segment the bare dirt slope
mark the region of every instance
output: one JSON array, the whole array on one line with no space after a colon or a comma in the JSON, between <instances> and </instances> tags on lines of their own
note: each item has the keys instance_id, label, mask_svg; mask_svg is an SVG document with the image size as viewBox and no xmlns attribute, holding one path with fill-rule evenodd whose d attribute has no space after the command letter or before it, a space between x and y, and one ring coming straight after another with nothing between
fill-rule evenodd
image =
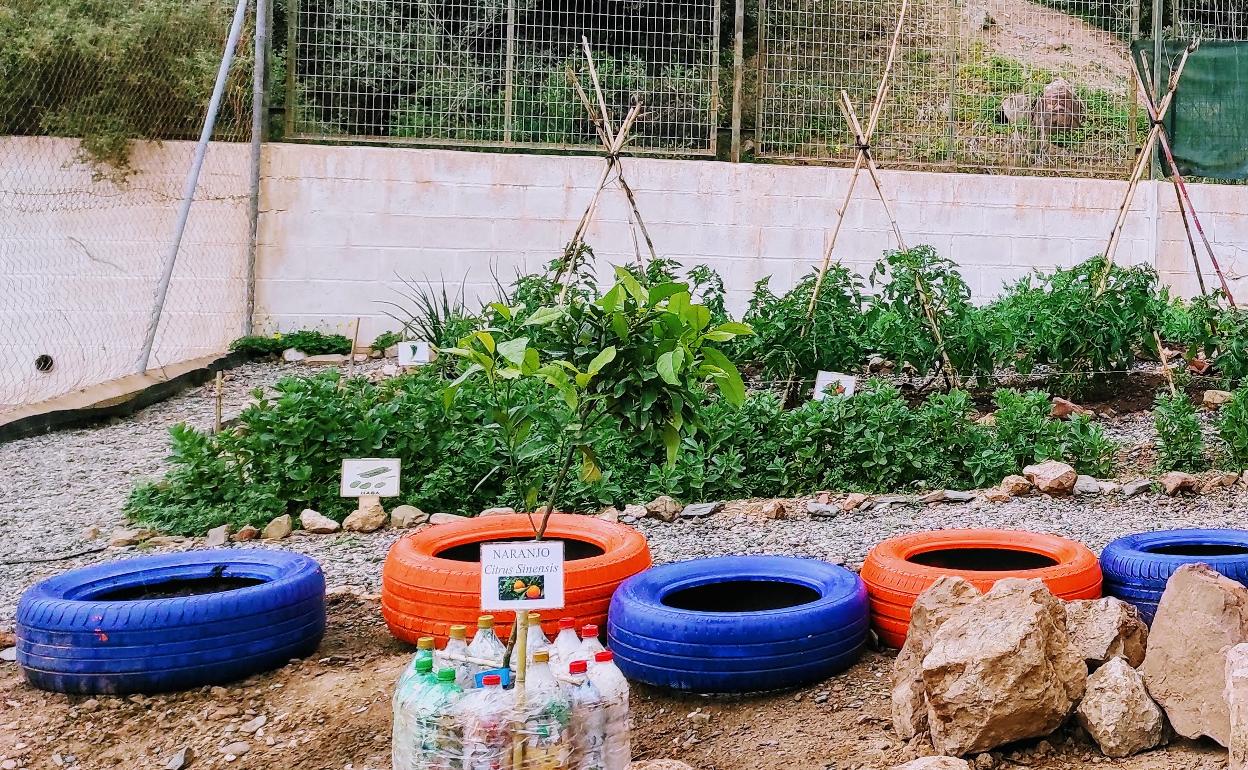
<instances>
[{"instance_id":1,"label":"bare dirt slope","mask_svg":"<svg viewBox=\"0 0 1248 770\"><path fill-rule=\"evenodd\" d=\"M38 691L23 683L15 665L0 663L0 768L161 770L180 749L189 748L194 757L187 769L234 768L241 770L382 770L390 767L390 697L392 685L411 652L388 635L374 598L337 594L330 608L330 632L316 656L234 685L152 697L71 697ZM700 770L879 770L919 755L921 745L908 746L894 738L888 718L888 681L892 652L870 652L849 672L801 690L744 698L688 697L638 685L634 690L634 755L638 758L679 758ZM1226 752L1212 745L1184 742L1128 760L1105 760L1085 739L1068 731L1043 742L1028 742L992 755L991 767L1070 770L1095 767L1128 770L1213 770L1226 766ZM231 760L219 749L242 740L249 750ZM247 734L260 716L264 726Z\"/></svg>"}]
</instances>

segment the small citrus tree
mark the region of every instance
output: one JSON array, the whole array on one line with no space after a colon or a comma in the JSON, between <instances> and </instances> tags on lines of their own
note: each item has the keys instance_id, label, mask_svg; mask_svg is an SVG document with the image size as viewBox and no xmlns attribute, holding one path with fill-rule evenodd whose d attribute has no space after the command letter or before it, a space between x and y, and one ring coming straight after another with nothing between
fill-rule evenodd
<instances>
[{"instance_id":1,"label":"small citrus tree","mask_svg":"<svg viewBox=\"0 0 1248 770\"><path fill-rule=\"evenodd\" d=\"M551 512L556 509L573 466L583 482L592 483L603 476L591 437L593 427L605 420L617 419L622 427L665 447L668 465L675 463L682 438L699 430L693 405L703 384L714 384L722 398L735 405L744 402L745 388L735 365L715 345L752 332L748 325L734 322L711 325L711 310L693 300L688 284L674 281L645 286L627 269L616 267L614 284L598 298L569 297L568 302L533 308L497 304L490 306L514 333L490 327L475 332L444 352L462 359L467 364L445 392L448 405L461 385L472 377L483 377L498 396L490 418L501 430L514 472L520 462L551 450L559 457L554 476L545 483L545 507L540 523L533 524L537 540L543 538ZM527 379L538 380L561 395L571 416L554 448L531 434L535 405L513 402L514 384ZM531 483L525 489L526 505L535 506L539 498L539 484Z\"/></svg>"}]
</instances>

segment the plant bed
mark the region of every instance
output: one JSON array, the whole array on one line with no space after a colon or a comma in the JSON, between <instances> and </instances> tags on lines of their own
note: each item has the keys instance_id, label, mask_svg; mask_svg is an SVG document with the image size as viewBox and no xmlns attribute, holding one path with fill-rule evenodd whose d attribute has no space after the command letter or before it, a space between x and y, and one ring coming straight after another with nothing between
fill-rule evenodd
<instances>
[{"instance_id":1,"label":"plant bed","mask_svg":"<svg viewBox=\"0 0 1248 770\"><path fill-rule=\"evenodd\" d=\"M396 541L386 557L382 575L382 614L395 637L414 644L421 636L434 636L444 643L453 624L474 625L480 613L480 577L479 554L481 543L533 539L533 522L524 514L485 517L432 527ZM560 614L577 618L581 622L605 625L611 595L623 580L651 566L651 557L644 537L630 527L593 518L564 514L551 515L544 539L564 542L566 556L565 589L566 605ZM544 632L553 636L557 631L557 616L544 618ZM510 633L510 618L500 618L497 627L503 637Z\"/></svg>"},{"instance_id":2,"label":"plant bed","mask_svg":"<svg viewBox=\"0 0 1248 770\"><path fill-rule=\"evenodd\" d=\"M1067 600L1100 598L1102 582L1101 571L1095 555L1080 543L1053 535L1009 530L941 530L911 534L883 541L874 547L868 555L861 573L870 594L872 622L883 643L900 649L905 640L911 608L916 597L942 576L955 575L966 579L982 591L987 591L998 580L1012 577L1042 579L1056 596Z\"/></svg>"},{"instance_id":3,"label":"plant bed","mask_svg":"<svg viewBox=\"0 0 1248 770\"><path fill-rule=\"evenodd\" d=\"M314 652L325 629L325 580L319 564L308 557L281 551L253 550L178 553L129 559L73 570L33 585L21 598L17 612L17 660L29 682L39 688L70 693L140 693L176 690L240 679Z\"/></svg>"},{"instance_id":4,"label":"plant bed","mask_svg":"<svg viewBox=\"0 0 1248 770\"><path fill-rule=\"evenodd\" d=\"M825 678L852 665L862 652L868 629L866 588L851 571L822 561L775 556L732 556L681 562L651 569L623 583L612 600L607 633L619 667L630 679L658 686L703 693L760 692L786 688Z\"/></svg>"}]
</instances>

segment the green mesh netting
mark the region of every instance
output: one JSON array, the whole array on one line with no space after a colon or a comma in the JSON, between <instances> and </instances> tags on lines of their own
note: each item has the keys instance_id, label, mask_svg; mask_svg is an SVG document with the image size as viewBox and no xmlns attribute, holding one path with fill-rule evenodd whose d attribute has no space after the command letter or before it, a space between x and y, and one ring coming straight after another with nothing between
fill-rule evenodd
<instances>
[{"instance_id":1,"label":"green mesh netting","mask_svg":"<svg viewBox=\"0 0 1248 770\"><path fill-rule=\"evenodd\" d=\"M1231 180L1248 179L1248 42L1232 41L1205 41L1190 56L1180 79L1174 102L1164 122L1180 172L1185 175ZM1156 95L1159 101L1163 98L1172 67L1176 67L1187 42L1175 40L1163 42L1161 62L1161 93ZM1138 52L1143 50L1151 63L1154 50L1153 40L1140 40L1133 43L1136 64L1141 67ZM1145 82L1151 84L1153 73L1141 68Z\"/></svg>"}]
</instances>

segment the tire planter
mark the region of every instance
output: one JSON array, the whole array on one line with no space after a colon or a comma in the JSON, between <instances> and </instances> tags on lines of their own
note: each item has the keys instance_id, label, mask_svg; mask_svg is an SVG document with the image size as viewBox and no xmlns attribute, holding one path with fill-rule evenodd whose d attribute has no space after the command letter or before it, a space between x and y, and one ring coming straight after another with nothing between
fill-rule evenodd
<instances>
[{"instance_id":1,"label":"tire planter","mask_svg":"<svg viewBox=\"0 0 1248 770\"><path fill-rule=\"evenodd\" d=\"M906 637L912 605L917 597L941 576L954 575L964 578L982 591L988 591L997 580L1013 577L1043 580L1055 596L1066 600L1100 598L1102 584L1101 570L1095 555L1084 545L1064 538L1032 531L986 530L940 530L906 535L881 542L869 553L861 572L871 599L872 622L882 642L900 649Z\"/></svg>"},{"instance_id":2,"label":"tire planter","mask_svg":"<svg viewBox=\"0 0 1248 770\"><path fill-rule=\"evenodd\" d=\"M1105 592L1137 607L1146 623L1151 625L1161 595L1170 576L1183 564L1202 563L1229 578L1248 586L1248 531L1235 529L1175 529L1127 535L1110 542L1102 552L1101 562L1105 583Z\"/></svg>"},{"instance_id":3,"label":"tire planter","mask_svg":"<svg viewBox=\"0 0 1248 770\"><path fill-rule=\"evenodd\" d=\"M283 551L255 549L213 550L129 559L70 571L34 585L21 596L16 617L17 661L32 686L65 693L110 694L171 691L240 679L312 653L318 647L326 626L324 575L312 558Z\"/></svg>"},{"instance_id":4,"label":"tire planter","mask_svg":"<svg viewBox=\"0 0 1248 770\"><path fill-rule=\"evenodd\" d=\"M628 678L653 685L700 693L730 693L770 691L820 680L849 667L861 656L869 626L866 587L851 571L821 561L775 556L748 556L701 559L653 568L623 583L611 603L607 637L617 665Z\"/></svg>"},{"instance_id":5,"label":"tire planter","mask_svg":"<svg viewBox=\"0 0 1248 770\"><path fill-rule=\"evenodd\" d=\"M397 540L388 553L382 572L382 614L393 635L412 644L424 635L446 640L451 626L459 624L474 627L480 614L480 543L531 540L535 534L528 515L514 514L479 518L433 526ZM557 631L559 616L572 616L581 624L605 625L611 596L622 581L648 568L652 562L646 541L640 533L627 526L586 516L553 514L544 539L565 541L565 609L544 617L542 626L549 636ZM495 620L499 634L510 634L511 612Z\"/></svg>"}]
</instances>

